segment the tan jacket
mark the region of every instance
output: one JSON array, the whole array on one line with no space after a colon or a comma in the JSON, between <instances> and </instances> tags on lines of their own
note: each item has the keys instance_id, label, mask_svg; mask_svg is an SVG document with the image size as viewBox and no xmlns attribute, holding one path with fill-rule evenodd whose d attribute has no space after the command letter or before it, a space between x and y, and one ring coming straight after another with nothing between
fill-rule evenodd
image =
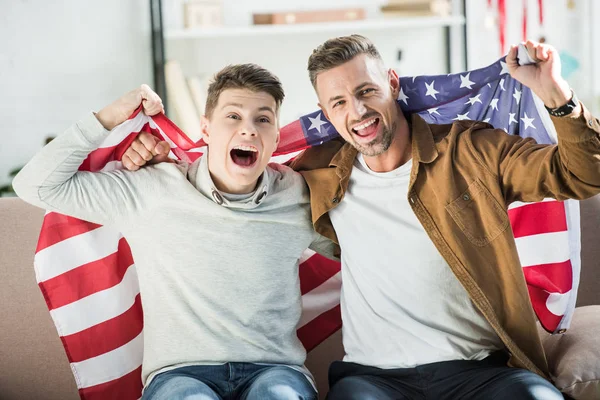
<instances>
[{"instance_id":1,"label":"tan jacket","mask_svg":"<svg viewBox=\"0 0 600 400\"><path fill-rule=\"evenodd\" d=\"M559 200L588 198L600 192L600 122L584 107L580 118L552 118L558 134L558 145L541 145L532 140L510 135L483 122L460 121L450 125L430 125L417 115L412 116L412 155L413 161L408 194L409 203L431 239L469 295L504 343L511 356L509 365L522 367L548 378L548 367L536 326L536 319L527 290L507 212L507 206L514 201L532 202L551 197ZM313 224L317 232L338 242L328 214L343 199L357 152L352 146L339 139L307 150L291 166L302 173L310 188Z\"/></svg>"}]
</instances>

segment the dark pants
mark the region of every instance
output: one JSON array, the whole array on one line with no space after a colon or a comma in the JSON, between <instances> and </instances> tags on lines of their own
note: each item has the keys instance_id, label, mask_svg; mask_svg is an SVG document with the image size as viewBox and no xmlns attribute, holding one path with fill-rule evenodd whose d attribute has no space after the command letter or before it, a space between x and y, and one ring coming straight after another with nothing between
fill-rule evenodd
<instances>
[{"instance_id":1,"label":"dark pants","mask_svg":"<svg viewBox=\"0 0 600 400\"><path fill-rule=\"evenodd\" d=\"M525 399L548 400L563 400L562 394L548 381L538 375L523 369L507 367L506 363L508 358L504 352L497 352L480 361L450 361L427 364L413 368L383 369L344 362L334 362L329 369L329 379L330 389L327 400L411 400L415 399L440 400L448 399L473 400L492 400L496 399L519 400Z\"/></svg>"}]
</instances>

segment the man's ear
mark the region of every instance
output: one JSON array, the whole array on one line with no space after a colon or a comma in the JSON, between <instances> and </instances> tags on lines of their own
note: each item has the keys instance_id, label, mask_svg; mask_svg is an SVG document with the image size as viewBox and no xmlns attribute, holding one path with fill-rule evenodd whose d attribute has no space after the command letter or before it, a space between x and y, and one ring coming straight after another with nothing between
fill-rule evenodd
<instances>
[{"instance_id":1,"label":"man's ear","mask_svg":"<svg viewBox=\"0 0 600 400\"><path fill-rule=\"evenodd\" d=\"M399 94L400 88L399 78L395 70L390 68L388 71L388 77L390 88L391 88L394 99L397 99Z\"/></svg>"},{"instance_id":2,"label":"man's ear","mask_svg":"<svg viewBox=\"0 0 600 400\"><path fill-rule=\"evenodd\" d=\"M202 116L201 117L201 131L202 137L205 143L208 144L210 140L209 129L210 122L208 118L204 115Z\"/></svg>"}]
</instances>

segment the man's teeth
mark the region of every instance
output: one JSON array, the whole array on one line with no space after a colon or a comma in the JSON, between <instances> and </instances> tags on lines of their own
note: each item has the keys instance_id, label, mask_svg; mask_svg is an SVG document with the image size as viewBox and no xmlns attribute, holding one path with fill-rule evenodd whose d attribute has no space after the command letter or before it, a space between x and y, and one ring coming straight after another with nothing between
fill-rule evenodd
<instances>
[{"instance_id":1,"label":"man's teeth","mask_svg":"<svg viewBox=\"0 0 600 400\"><path fill-rule=\"evenodd\" d=\"M243 145L239 145L237 146L236 146L232 149L238 150L254 152L257 152L257 150L255 147Z\"/></svg>"},{"instance_id":2,"label":"man's teeth","mask_svg":"<svg viewBox=\"0 0 600 400\"><path fill-rule=\"evenodd\" d=\"M354 130L358 131L366 128L376 122L376 118L371 119L373 120L368 121L365 123L354 127Z\"/></svg>"}]
</instances>

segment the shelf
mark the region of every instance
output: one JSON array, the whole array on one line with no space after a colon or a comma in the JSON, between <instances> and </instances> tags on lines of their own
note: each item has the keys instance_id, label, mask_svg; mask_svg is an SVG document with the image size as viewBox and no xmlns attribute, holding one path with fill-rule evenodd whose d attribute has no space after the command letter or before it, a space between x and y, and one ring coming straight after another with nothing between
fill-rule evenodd
<instances>
[{"instance_id":1,"label":"shelf","mask_svg":"<svg viewBox=\"0 0 600 400\"><path fill-rule=\"evenodd\" d=\"M239 27L226 27L167 31L164 36L166 40L185 39L194 39L247 36L265 36L287 34L312 33L344 31L351 31L359 33L387 29L405 29L438 27L461 26L466 22L463 16L450 16L448 17L410 17L377 19L324 23L279 25L255 25Z\"/></svg>"}]
</instances>

